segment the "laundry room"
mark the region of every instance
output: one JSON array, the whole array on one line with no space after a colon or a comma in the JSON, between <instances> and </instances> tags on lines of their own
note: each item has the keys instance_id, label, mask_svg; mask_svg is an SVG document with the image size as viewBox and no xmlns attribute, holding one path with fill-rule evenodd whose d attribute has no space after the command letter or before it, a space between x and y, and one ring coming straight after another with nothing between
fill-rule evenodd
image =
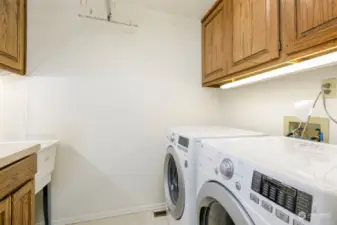
<instances>
[{"instance_id":1,"label":"laundry room","mask_svg":"<svg viewBox=\"0 0 337 225\"><path fill-rule=\"evenodd\" d=\"M108 225L205 225L209 224L230 225L280 225L285 223L297 225L336 225L337 219L326 212L333 203L322 201L330 197L312 187L306 187L299 182L303 177L300 167L283 168L289 163L309 166L302 158L308 159L321 172L331 179L329 184L324 177L319 180L320 187L330 188L337 176L333 178L334 154L337 143L337 21L336 0L327 2L284 0L275 1L231 0L136 0L0 0L0 150L0 184L0 213L4 225ZM287 170L283 174L261 166L266 158L247 154L248 149L267 155L265 142L278 149L291 144L284 152L275 150L274 157L269 162L279 158L280 162L272 168ZM320 162L315 162L315 154L310 153L310 148L327 149L331 162L322 153ZM226 194L217 186L206 183L212 179L222 185L223 177L230 182ZM255 190L249 191L253 182L268 186L268 194ZM278 190L286 190L284 202L293 201L297 203L292 208L277 202L283 192ZM306 148L308 155L297 153L298 149L294 146ZM277 189L274 203L271 194L273 188ZM228 145L236 154L219 146ZM315 177L315 172L310 170L307 175ZM242 198L235 193L247 193ZM305 205L299 196L307 199ZM299 172L289 173L290 168ZM303 203L307 208L299 208Z\"/></svg>"}]
</instances>

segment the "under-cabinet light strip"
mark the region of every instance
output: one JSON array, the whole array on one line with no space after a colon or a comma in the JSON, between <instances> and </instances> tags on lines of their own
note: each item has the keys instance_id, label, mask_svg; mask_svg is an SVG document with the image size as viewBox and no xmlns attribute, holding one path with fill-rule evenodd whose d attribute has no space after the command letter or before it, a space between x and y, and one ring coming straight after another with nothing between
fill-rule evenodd
<instances>
[{"instance_id":1,"label":"under-cabinet light strip","mask_svg":"<svg viewBox=\"0 0 337 225\"><path fill-rule=\"evenodd\" d=\"M321 56L301 62L297 63L277 69L271 71L256 75L240 80L225 84L220 87L223 89L228 89L249 84L256 83L260 81L291 74L298 72L302 72L308 70L327 66L332 65L337 63L337 52L334 52L329 54Z\"/></svg>"}]
</instances>

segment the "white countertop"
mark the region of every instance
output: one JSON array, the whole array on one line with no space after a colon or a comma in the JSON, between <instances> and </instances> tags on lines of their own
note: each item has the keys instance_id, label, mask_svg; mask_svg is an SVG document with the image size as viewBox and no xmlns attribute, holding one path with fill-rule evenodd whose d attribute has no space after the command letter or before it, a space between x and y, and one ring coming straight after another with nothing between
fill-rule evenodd
<instances>
[{"instance_id":1,"label":"white countertop","mask_svg":"<svg viewBox=\"0 0 337 225\"><path fill-rule=\"evenodd\" d=\"M0 142L0 168L4 167L30 155L37 153L40 149L40 144L34 143L24 142L26 143L14 142Z\"/></svg>"},{"instance_id":2,"label":"white countertop","mask_svg":"<svg viewBox=\"0 0 337 225\"><path fill-rule=\"evenodd\" d=\"M51 146L58 144L60 142L57 140L22 140L20 141L16 141L6 142L0 141L0 145L2 143L12 143L24 145L34 145L38 144L40 145L40 149L39 150L43 151L45 149Z\"/></svg>"}]
</instances>

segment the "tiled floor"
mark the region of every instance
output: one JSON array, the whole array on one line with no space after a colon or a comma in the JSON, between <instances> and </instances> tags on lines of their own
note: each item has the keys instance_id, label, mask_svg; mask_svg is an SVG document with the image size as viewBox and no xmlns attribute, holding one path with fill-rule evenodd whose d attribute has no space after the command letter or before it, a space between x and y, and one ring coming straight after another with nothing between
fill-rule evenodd
<instances>
[{"instance_id":1,"label":"tiled floor","mask_svg":"<svg viewBox=\"0 0 337 225\"><path fill-rule=\"evenodd\" d=\"M162 217L154 218L152 212L141 212L143 213L139 213L133 214L117 217L110 218L81 223L75 224L78 225L168 225L167 218L168 217Z\"/></svg>"}]
</instances>

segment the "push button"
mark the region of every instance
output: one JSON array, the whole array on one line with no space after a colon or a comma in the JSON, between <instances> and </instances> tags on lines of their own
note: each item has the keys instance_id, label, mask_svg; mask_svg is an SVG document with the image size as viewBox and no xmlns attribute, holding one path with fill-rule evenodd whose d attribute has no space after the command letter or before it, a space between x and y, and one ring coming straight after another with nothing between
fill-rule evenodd
<instances>
[{"instance_id":1,"label":"push button","mask_svg":"<svg viewBox=\"0 0 337 225\"><path fill-rule=\"evenodd\" d=\"M256 194L251 193L250 195L250 199L257 204L259 204L259 200L258 196L254 195Z\"/></svg>"},{"instance_id":2,"label":"push button","mask_svg":"<svg viewBox=\"0 0 337 225\"><path fill-rule=\"evenodd\" d=\"M262 207L269 212L272 213L273 209L273 206L270 204L262 200Z\"/></svg>"},{"instance_id":3,"label":"push button","mask_svg":"<svg viewBox=\"0 0 337 225\"><path fill-rule=\"evenodd\" d=\"M242 188L240 183L238 182L236 182L236 188L239 192L241 189Z\"/></svg>"},{"instance_id":4,"label":"push button","mask_svg":"<svg viewBox=\"0 0 337 225\"><path fill-rule=\"evenodd\" d=\"M304 225L304 224L294 219L293 224L294 225Z\"/></svg>"},{"instance_id":5,"label":"push button","mask_svg":"<svg viewBox=\"0 0 337 225\"><path fill-rule=\"evenodd\" d=\"M286 223L289 223L289 216L281 211L277 209L276 208L276 212L275 213L278 218L282 220Z\"/></svg>"}]
</instances>

